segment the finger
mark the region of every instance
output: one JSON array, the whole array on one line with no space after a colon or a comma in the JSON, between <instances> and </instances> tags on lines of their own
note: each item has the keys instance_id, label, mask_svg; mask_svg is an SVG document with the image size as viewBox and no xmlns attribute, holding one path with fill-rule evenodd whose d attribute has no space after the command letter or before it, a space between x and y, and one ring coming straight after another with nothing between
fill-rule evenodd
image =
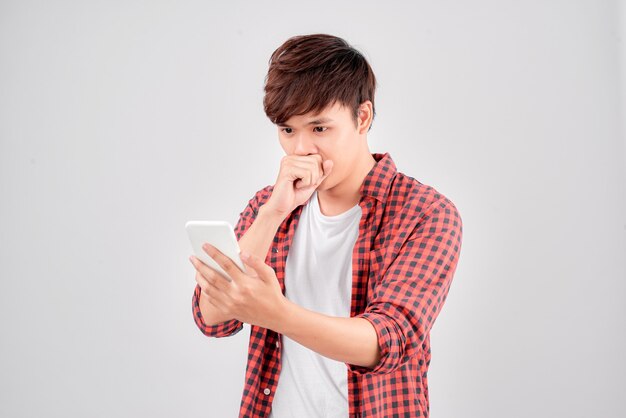
<instances>
[{"instance_id":1,"label":"finger","mask_svg":"<svg viewBox=\"0 0 626 418\"><path fill-rule=\"evenodd\" d=\"M310 171L300 172L292 177L302 177L302 179L295 179L294 184L295 188L299 190L311 188L315 189L326 177L319 168L312 169L314 170L314 172Z\"/></svg>"},{"instance_id":2,"label":"finger","mask_svg":"<svg viewBox=\"0 0 626 418\"><path fill-rule=\"evenodd\" d=\"M306 162L306 168L310 171L312 183L315 183L319 177L323 175L321 156L317 155L311 155Z\"/></svg>"},{"instance_id":3,"label":"finger","mask_svg":"<svg viewBox=\"0 0 626 418\"><path fill-rule=\"evenodd\" d=\"M207 243L203 244L203 250L225 271L230 278L236 282L241 281L241 275L244 274L241 270L230 258L225 255L215 247Z\"/></svg>"},{"instance_id":4,"label":"finger","mask_svg":"<svg viewBox=\"0 0 626 418\"><path fill-rule=\"evenodd\" d=\"M228 307L225 301L230 299L230 295L221 291L215 287L210 283L206 281L203 276L197 273L197 279L198 284L201 288L201 295L203 295L209 303L222 311ZM219 278L220 281L225 281L223 278Z\"/></svg>"},{"instance_id":5,"label":"finger","mask_svg":"<svg viewBox=\"0 0 626 418\"><path fill-rule=\"evenodd\" d=\"M320 154L312 154L310 155L303 156L299 155L290 155L286 156L286 160L289 161L296 161L306 163L310 163L312 162L318 166L322 164L322 158Z\"/></svg>"},{"instance_id":6,"label":"finger","mask_svg":"<svg viewBox=\"0 0 626 418\"><path fill-rule=\"evenodd\" d=\"M210 301L210 300L215 298L218 291L211 286L198 272L196 275L196 281L201 290L201 297L206 299Z\"/></svg>"},{"instance_id":7,"label":"finger","mask_svg":"<svg viewBox=\"0 0 626 418\"><path fill-rule=\"evenodd\" d=\"M227 308L218 294L217 297L211 296L208 298L208 302L212 305L219 310L223 312ZM213 292L215 292L214 289Z\"/></svg>"},{"instance_id":8,"label":"finger","mask_svg":"<svg viewBox=\"0 0 626 418\"><path fill-rule=\"evenodd\" d=\"M221 290L215 286L209 281L202 276L198 271L196 274L196 281L201 289L201 293L211 300L216 298L221 299L225 297L225 293Z\"/></svg>"},{"instance_id":9,"label":"finger","mask_svg":"<svg viewBox=\"0 0 626 418\"><path fill-rule=\"evenodd\" d=\"M212 267L207 265L201 260L194 256L191 256L190 259L196 270L200 272L207 281L211 277L215 275L220 278L221 278L229 283L231 279L229 277L225 277L222 273L216 270Z\"/></svg>"},{"instance_id":10,"label":"finger","mask_svg":"<svg viewBox=\"0 0 626 418\"><path fill-rule=\"evenodd\" d=\"M240 257L242 260L246 269L246 275L253 278L259 278L259 273L251 265L247 263L243 260L243 256L241 254L246 254L242 252L243 253L240 253Z\"/></svg>"},{"instance_id":11,"label":"finger","mask_svg":"<svg viewBox=\"0 0 626 418\"><path fill-rule=\"evenodd\" d=\"M313 183L316 183L323 175L323 168L322 157L317 154L310 156L309 162L309 166L311 170Z\"/></svg>"},{"instance_id":12,"label":"finger","mask_svg":"<svg viewBox=\"0 0 626 418\"><path fill-rule=\"evenodd\" d=\"M199 273L201 272L196 271L195 279L199 287L201 288L201 292L207 296L208 296L207 290L209 286L209 284L207 280Z\"/></svg>"},{"instance_id":13,"label":"finger","mask_svg":"<svg viewBox=\"0 0 626 418\"><path fill-rule=\"evenodd\" d=\"M296 189L298 190L310 188L313 185L308 185L304 183L303 182L300 178L293 183L295 188Z\"/></svg>"},{"instance_id":14,"label":"finger","mask_svg":"<svg viewBox=\"0 0 626 418\"><path fill-rule=\"evenodd\" d=\"M204 276L203 272L207 267L201 260L194 256L190 256L189 259L193 266L196 270L196 280L200 285L201 283L197 281L198 277L202 277L204 279L203 283L206 282L206 278Z\"/></svg>"},{"instance_id":15,"label":"finger","mask_svg":"<svg viewBox=\"0 0 626 418\"><path fill-rule=\"evenodd\" d=\"M216 290L209 285L210 289L208 293L201 292L205 295L207 301L211 305L221 311L223 311L226 306L223 300L223 295L221 294Z\"/></svg>"},{"instance_id":16,"label":"finger","mask_svg":"<svg viewBox=\"0 0 626 418\"><path fill-rule=\"evenodd\" d=\"M310 167L304 166L291 166L288 170L288 175L289 179L295 182L299 182L300 187L305 187L313 184L313 174Z\"/></svg>"},{"instance_id":17,"label":"finger","mask_svg":"<svg viewBox=\"0 0 626 418\"><path fill-rule=\"evenodd\" d=\"M294 173L297 177L302 179L304 184L313 184L323 175L322 160L321 156L318 154L307 156L298 156L298 159L289 159L285 164L284 169L291 175L291 179L294 180Z\"/></svg>"},{"instance_id":18,"label":"finger","mask_svg":"<svg viewBox=\"0 0 626 418\"><path fill-rule=\"evenodd\" d=\"M334 165L334 162L331 160L325 160L322 165L323 173L323 177L324 177L328 176L331 172Z\"/></svg>"},{"instance_id":19,"label":"finger","mask_svg":"<svg viewBox=\"0 0 626 418\"><path fill-rule=\"evenodd\" d=\"M252 269L261 280L266 281L274 277L275 274L273 269L269 266L259 257L253 254L242 251L241 253L241 257L244 264Z\"/></svg>"},{"instance_id":20,"label":"finger","mask_svg":"<svg viewBox=\"0 0 626 418\"><path fill-rule=\"evenodd\" d=\"M208 269L211 270L206 277L204 277L205 281L212 287L219 291L226 293L231 285L231 282L220 273L216 271L211 268Z\"/></svg>"},{"instance_id":21,"label":"finger","mask_svg":"<svg viewBox=\"0 0 626 418\"><path fill-rule=\"evenodd\" d=\"M332 171L332 169L334 164L332 160L325 160L322 166L323 170L323 174L321 178L319 179L318 184L322 182L325 178L327 178Z\"/></svg>"},{"instance_id":22,"label":"finger","mask_svg":"<svg viewBox=\"0 0 626 418\"><path fill-rule=\"evenodd\" d=\"M316 182L313 185L314 188L316 188L329 176L332 171L333 164L332 160L326 160L323 165L323 172L322 176L318 178Z\"/></svg>"}]
</instances>

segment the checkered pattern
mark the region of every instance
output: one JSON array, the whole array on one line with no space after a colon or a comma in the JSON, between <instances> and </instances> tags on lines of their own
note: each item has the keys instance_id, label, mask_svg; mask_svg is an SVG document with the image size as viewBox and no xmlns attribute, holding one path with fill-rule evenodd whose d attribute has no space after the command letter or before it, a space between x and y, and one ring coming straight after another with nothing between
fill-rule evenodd
<instances>
[{"instance_id":1,"label":"checkered pattern","mask_svg":"<svg viewBox=\"0 0 626 418\"><path fill-rule=\"evenodd\" d=\"M431 358L429 333L446 299L459 258L462 238L462 221L454 204L435 189L397 171L390 154L372 154L377 163L362 182L360 205L363 212L352 257L353 277L351 316L364 318L372 323L376 331L381 352L380 362L372 369L346 363L349 397L349 417L429 417L429 403L427 374ZM268 417L281 368L281 349L276 343L280 337L274 331L251 325L246 375L239 417ZM265 262L274 268L284 294L284 273L287 256L303 207L299 206L283 221L274 238ZM192 301L195 322L204 334L211 337L226 337L240 331L243 325L240 321L234 320L212 326L204 325L199 307L200 287L196 286ZM255 194L241 214L235 230L238 240L254 221L259 208L270 198L274 186L267 186Z\"/></svg>"}]
</instances>

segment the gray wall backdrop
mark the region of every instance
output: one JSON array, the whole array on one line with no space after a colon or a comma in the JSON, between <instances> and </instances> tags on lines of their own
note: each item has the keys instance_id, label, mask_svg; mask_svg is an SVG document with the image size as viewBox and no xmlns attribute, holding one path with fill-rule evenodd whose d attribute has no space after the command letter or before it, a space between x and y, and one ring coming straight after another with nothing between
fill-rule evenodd
<instances>
[{"instance_id":1,"label":"gray wall backdrop","mask_svg":"<svg viewBox=\"0 0 626 418\"><path fill-rule=\"evenodd\" d=\"M361 50L371 62L380 83L376 101L378 113L369 137L371 151L391 153L400 170L438 189L456 203L465 224L461 258L447 302L432 332L433 357L429 375L432 418L573 417L624 417L626 331L626 164L624 96L625 52L624 8L617 1L579 0L388 2L370 1L262 2L154 1L19 1L0 2L0 417L235 417L239 408L250 326L231 338L209 340L196 328L190 311L195 271L187 259L192 252L183 227L188 219L225 219L234 223L253 192L274 181L282 154L275 129L262 112L263 82L270 53L291 35L319 32L339 34Z\"/></svg>"}]
</instances>

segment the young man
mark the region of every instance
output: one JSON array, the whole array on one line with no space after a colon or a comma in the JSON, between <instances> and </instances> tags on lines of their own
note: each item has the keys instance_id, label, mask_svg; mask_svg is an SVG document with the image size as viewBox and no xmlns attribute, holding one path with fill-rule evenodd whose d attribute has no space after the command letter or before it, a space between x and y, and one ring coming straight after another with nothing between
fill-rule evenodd
<instances>
[{"instance_id":1,"label":"young man","mask_svg":"<svg viewBox=\"0 0 626 418\"><path fill-rule=\"evenodd\" d=\"M277 125L280 144L285 152L275 184L258 191L241 213L235 230L247 269L246 275L214 247L206 246L205 251L224 268L232 280L228 281L193 256L197 284L192 301L195 323L209 337L227 337L241 330L244 322L251 325L249 353L239 417L429 417L427 373L431 357L429 332L445 301L458 262L462 236L462 221L454 204L437 190L397 171L390 154L369 153L367 135L374 117L375 76L364 57L340 38L319 34L290 38L272 54L265 86L264 108L268 118Z\"/></svg>"}]
</instances>

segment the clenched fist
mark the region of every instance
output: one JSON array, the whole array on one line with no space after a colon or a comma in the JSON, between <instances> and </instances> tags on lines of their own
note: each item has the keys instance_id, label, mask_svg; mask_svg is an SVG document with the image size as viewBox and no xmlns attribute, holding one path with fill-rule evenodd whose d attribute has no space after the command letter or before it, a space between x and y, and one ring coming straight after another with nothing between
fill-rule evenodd
<instances>
[{"instance_id":1,"label":"clenched fist","mask_svg":"<svg viewBox=\"0 0 626 418\"><path fill-rule=\"evenodd\" d=\"M272 194L265 206L281 216L286 216L290 213L298 206L304 204L318 187L328 176L332 172L333 162L330 160L322 161L322 157L318 154L310 155L288 155L282 158L280 169Z\"/></svg>"}]
</instances>

